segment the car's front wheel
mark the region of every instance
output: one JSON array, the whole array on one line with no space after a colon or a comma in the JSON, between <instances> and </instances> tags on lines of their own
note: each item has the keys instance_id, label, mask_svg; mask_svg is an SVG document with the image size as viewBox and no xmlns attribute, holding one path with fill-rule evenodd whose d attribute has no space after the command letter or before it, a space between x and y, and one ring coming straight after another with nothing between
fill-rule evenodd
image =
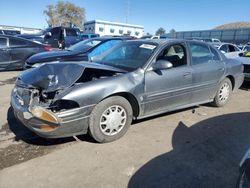
<instances>
[{"instance_id":1,"label":"car's front wheel","mask_svg":"<svg viewBox=\"0 0 250 188\"><path fill-rule=\"evenodd\" d=\"M225 78L220 84L214 99L213 104L213 105L217 107L221 107L225 105L228 101L232 91L232 85L231 81L227 78Z\"/></svg>"},{"instance_id":2,"label":"car's front wheel","mask_svg":"<svg viewBox=\"0 0 250 188\"><path fill-rule=\"evenodd\" d=\"M106 99L97 104L90 115L89 130L90 135L98 142L102 143L109 142L116 140L123 136L127 131L132 121L132 115L133 117L132 108L129 102L125 98L118 96L114 96Z\"/></svg>"}]
</instances>

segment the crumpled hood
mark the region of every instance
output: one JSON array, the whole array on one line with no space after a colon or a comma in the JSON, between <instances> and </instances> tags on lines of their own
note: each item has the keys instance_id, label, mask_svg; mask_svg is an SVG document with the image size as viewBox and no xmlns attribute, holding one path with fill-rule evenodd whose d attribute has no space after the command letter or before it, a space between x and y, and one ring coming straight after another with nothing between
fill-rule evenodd
<instances>
[{"instance_id":1,"label":"crumpled hood","mask_svg":"<svg viewBox=\"0 0 250 188\"><path fill-rule=\"evenodd\" d=\"M69 57L74 56L79 54L81 52L75 51L70 51L65 50L61 51L57 51L43 52L36 54L30 57L26 62L27 64L32 65L38 63L40 63L52 61L56 61L62 59L66 57Z\"/></svg>"},{"instance_id":2,"label":"crumpled hood","mask_svg":"<svg viewBox=\"0 0 250 188\"><path fill-rule=\"evenodd\" d=\"M82 75L83 74L85 69L88 68L102 70L107 70L117 72L126 72L126 71L112 67L104 65L93 63L84 62L79 63L65 62L66 63L60 62L62 63L48 63L36 68L27 70L22 73L18 78L16 84L17 85L24 87L42 89L40 90L45 90L48 92L54 91L72 86Z\"/></svg>"}]
</instances>

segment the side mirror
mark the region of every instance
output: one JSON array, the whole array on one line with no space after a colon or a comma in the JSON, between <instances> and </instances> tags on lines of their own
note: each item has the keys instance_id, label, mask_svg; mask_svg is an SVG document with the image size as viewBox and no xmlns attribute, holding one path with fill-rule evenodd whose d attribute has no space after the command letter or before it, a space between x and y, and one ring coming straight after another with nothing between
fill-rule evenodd
<instances>
[{"instance_id":1,"label":"side mirror","mask_svg":"<svg viewBox=\"0 0 250 188\"><path fill-rule=\"evenodd\" d=\"M238 54L240 58L241 57L245 54L243 53L240 53Z\"/></svg>"},{"instance_id":2,"label":"side mirror","mask_svg":"<svg viewBox=\"0 0 250 188\"><path fill-rule=\"evenodd\" d=\"M222 50L221 51L224 55L226 52Z\"/></svg>"},{"instance_id":3,"label":"side mirror","mask_svg":"<svg viewBox=\"0 0 250 188\"><path fill-rule=\"evenodd\" d=\"M173 64L170 62L166 60L158 60L154 63L153 68L153 70L158 70L169 69L173 67Z\"/></svg>"},{"instance_id":4,"label":"side mirror","mask_svg":"<svg viewBox=\"0 0 250 188\"><path fill-rule=\"evenodd\" d=\"M52 33L51 32L47 32L45 35L45 38L51 38L52 37Z\"/></svg>"}]
</instances>

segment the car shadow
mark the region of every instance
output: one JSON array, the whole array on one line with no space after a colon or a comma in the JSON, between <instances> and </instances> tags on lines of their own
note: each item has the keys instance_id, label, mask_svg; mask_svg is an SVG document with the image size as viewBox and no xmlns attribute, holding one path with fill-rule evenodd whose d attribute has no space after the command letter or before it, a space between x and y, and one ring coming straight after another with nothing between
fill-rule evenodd
<instances>
[{"instance_id":1,"label":"car shadow","mask_svg":"<svg viewBox=\"0 0 250 188\"><path fill-rule=\"evenodd\" d=\"M7 114L7 118L9 130L15 134L15 141L17 141L21 140L28 144L43 146L52 145L57 145L76 141L76 139L72 137L60 138L53 139L49 139L43 138L37 135L31 131L26 127L15 117L14 112L12 107L9 107ZM77 136L79 142L80 141L94 142L94 140L88 135L79 135L81 136Z\"/></svg>"},{"instance_id":2,"label":"car shadow","mask_svg":"<svg viewBox=\"0 0 250 188\"><path fill-rule=\"evenodd\" d=\"M241 113L227 114L207 119L189 127L188 127L182 122L179 123L174 132L172 138L172 144L173 148L171 151L154 158L142 166L131 178L128 185L129 188L133 188L162 187L166 188L170 187L179 188L192 188L209 187L217 188L226 187L228 188L235 187L238 175L239 162L250 145L250 112Z\"/></svg>"}]
</instances>

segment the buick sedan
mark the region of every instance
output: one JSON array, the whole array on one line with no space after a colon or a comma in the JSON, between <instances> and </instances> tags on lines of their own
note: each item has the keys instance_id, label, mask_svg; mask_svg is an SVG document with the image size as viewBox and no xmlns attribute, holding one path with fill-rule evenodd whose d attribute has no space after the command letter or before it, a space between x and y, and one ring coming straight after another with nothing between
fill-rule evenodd
<instances>
[{"instance_id":1,"label":"buick sedan","mask_svg":"<svg viewBox=\"0 0 250 188\"><path fill-rule=\"evenodd\" d=\"M65 62L46 64L30 70L24 71L17 79L16 84L12 92L11 103L17 118L32 131L43 137L52 138L72 136L88 133L98 142L110 142L122 137L128 130L133 119L139 119L204 103L211 103L218 107L225 105L231 96L231 92L239 88L243 81L244 77L242 64L236 60L228 59L220 52L210 45L202 42L183 40L135 40L121 43L97 57L90 63L86 62L74 63Z\"/></svg>"}]
</instances>

